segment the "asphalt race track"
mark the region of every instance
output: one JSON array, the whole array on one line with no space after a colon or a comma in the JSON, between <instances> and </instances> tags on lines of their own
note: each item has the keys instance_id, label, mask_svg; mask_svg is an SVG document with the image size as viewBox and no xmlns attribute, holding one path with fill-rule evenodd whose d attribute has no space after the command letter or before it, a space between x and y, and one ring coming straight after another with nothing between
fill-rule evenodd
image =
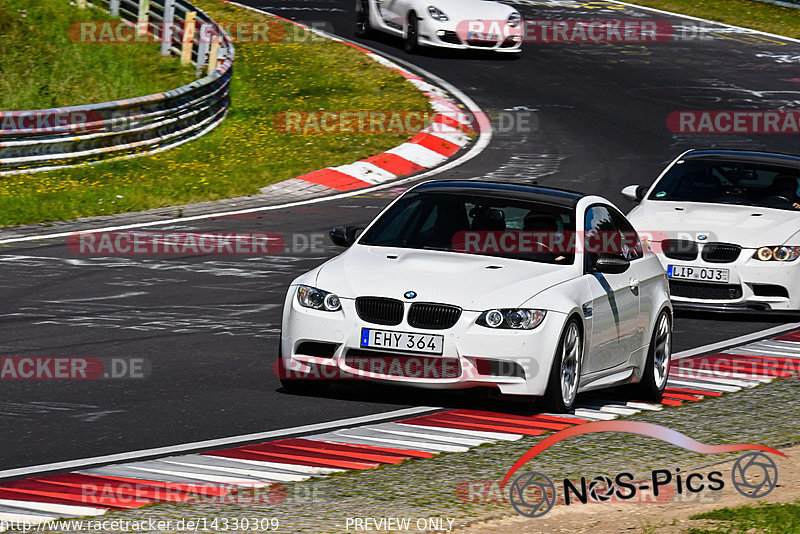
<instances>
[{"instance_id":1,"label":"asphalt race track","mask_svg":"<svg viewBox=\"0 0 800 534\"><path fill-rule=\"evenodd\" d=\"M338 252L329 242L306 251L301 241L292 253L271 256L99 257L73 255L61 239L32 245L0 248L0 352L4 356L44 356L140 359L147 370L147 377L109 380L3 380L0 384L0 423L4 429L0 469L5 469L277 429L417 406L525 408L462 393L441 393L365 386L333 388L324 399L284 394L270 368L276 352L281 306L287 285L294 277ZM795 138L788 135L675 135L665 125L668 114L680 110L794 109L800 102L800 80L797 76L798 45L787 41L712 27L699 38L644 44L526 43L521 59L439 52L408 56L397 39L377 36L363 43L421 67L463 90L490 115L508 109L535 113L535 130L495 132L491 145L478 157L440 177L445 178L484 178L538 183L605 195L626 211L633 206L618 194L623 185L651 182L664 165L686 148L706 146L796 151ZM261 214L165 225L151 230L280 232L290 240L324 235L332 225L365 223L399 191L391 187L381 192ZM680 315L675 324L676 352L779 325L785 318L709 317ZM249 1L252 5L292 19L324 24L338 34L353 39L353 0ZM609 18L667 19L678 29L688 21L603 2L526 2L518 7L526 19Z\"/></svg>"}]
</instances>

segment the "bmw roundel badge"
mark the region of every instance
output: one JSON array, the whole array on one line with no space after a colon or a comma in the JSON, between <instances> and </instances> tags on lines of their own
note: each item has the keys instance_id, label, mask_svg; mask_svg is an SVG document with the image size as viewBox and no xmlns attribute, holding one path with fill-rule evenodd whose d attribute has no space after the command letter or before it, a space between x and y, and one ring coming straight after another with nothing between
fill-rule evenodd
<instances>
[{"instance_id":1,"label":"bmw roundel badge","mask_svg":"<svg viewBox=\"0 0 800 534\"><path fill-rule=\"evenodd\" d=\"M408 291L404 294L404 298L409 299L413 299L417 297L417 293L413 291Z\"/></svg>"},{"instance_id":2,"label":"bmw roundel badge","mask_svg":"<svg viewBox=\"0 0 800 534\"><path fill-rule=\"evenodd\" d=\"M703 241L709 238L707 234L698 234L697 237L698 240Z\"/></svg>"}]
</instances>

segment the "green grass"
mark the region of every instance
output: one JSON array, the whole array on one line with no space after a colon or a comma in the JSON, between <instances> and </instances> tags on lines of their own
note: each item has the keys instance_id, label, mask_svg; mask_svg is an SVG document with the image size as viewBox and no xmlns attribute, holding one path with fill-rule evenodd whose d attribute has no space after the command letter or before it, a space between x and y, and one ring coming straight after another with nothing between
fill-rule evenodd
<instances>
[{"instance_id":1,"label":"green grass","mask_svg":"<svg viewBox=\"0 0 800 534\"><path fill-rule=\"evenodd\" d=\"M724 508L692 516L689 519L704 519L722 522L714 527L698 529L693 527L688 530L688 534L724 534L745 533L750 531L762 534L800 534L800 500L793 503L761 504L757 506L742 506L734 508Z\"/></svg>"},{"instance_id":2,"label":"green grass","mask_svg":"<svg viewBox=\"0 0 800 534\"><path fill-rule=\"evenodd\" d=\"M636 4L685 14L744 27L796 38L800 38L800 8L796 9L752 0L631 0Z\"/></svg>"},{"instance_id":3,"label":"green grass","mask_svg":"<svg viewBox=\"0 0 800 534\"><path fill-rule=\"evenodd\" d=\"M111 16L98 9L79 9L66 0L0 0L0 37L2 58L0 62L0 110L31 110L94 103L145 95L181 86L194 80L193 69L182 67L177 59L160 56L158 44L148 43L93 44L73 42L68 35L70 23L84 20L115 20Z\"/></svg>"},{"instance_id":4,"label":"green grass","mask_svg":"<svg viewBox=\"0 0 800 534\"><path fill-rule=\"evenodd\" d=\"M232 104L228 117L219 127L200 139L157 155L43 173L16 175L0 178L0 226L69 219L256 194L260 187L321 168L349 163L379 153L408 139L408 134L328 134L304 135L280 133L272 125L273 116L286 110L393 110L428 111L428 99L396 72L385 68L352 47L329 41L311 43L288 40L274 44L240 43L236 45L236 59L231 92ZM200 0L195 3L217 20L266 20L265 16L214 0Z\"/></svg>"}]
</instances>

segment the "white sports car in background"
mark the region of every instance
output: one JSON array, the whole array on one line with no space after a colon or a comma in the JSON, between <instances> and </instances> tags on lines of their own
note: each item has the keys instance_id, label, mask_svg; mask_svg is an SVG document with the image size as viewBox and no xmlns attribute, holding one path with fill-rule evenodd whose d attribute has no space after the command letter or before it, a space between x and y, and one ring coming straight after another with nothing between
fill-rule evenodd
<instances>
[{"instance_id":1,"label":"white sports car in background","mask_svg":"<svg viewBox=\"0 0 800 534\"><path fill-rule=\"evenodd\" d=\"M507 53L519 53L521 49L523 23L519 12L506 4L489 0L357 0L356 9L357 22L356 29L358 35L364 37L374 30L402 37L406 51L414 53L420 47L491 50Z\"/></svg>"},{"instance_id":2,"label":"white sports car in background","mask_svg":"<svg viewBox=\"0 0 800 534\"><path fill-rule=\"evenodd\" d=\"M672 299L677 307L742 311L799 310L800 305L800 198L797 191L800 186L800 157L782 154L728 150L690 150L673 161L651 187L629 186L622 193L629 199L642 201L627 215L637 230L645 236L650 235L651 245L661 260L669 276Z\"/></svg>"},{"instance_id":3,"label":"white sports car in background","mask_svg":"<svg viewBox=\"0 0 800 534\"><path fill-rule=\"evenodd\" d=\"M284 304L280 353L276 366L283 385L289 392L313 392L338 379L356 379L434 388L490 387L509 395L544 396L549 411L571 410L578 392L637 382L641 398L660 399L666 384L671 354L671 308L664 271L655 255L644 252L632 226L616 208L603 198L541 187L481 182L443 181L417 185L390 204L357 238L354 226L333 228L331 240L350 249L293 281Z\"/></svg>"}]
</instances>

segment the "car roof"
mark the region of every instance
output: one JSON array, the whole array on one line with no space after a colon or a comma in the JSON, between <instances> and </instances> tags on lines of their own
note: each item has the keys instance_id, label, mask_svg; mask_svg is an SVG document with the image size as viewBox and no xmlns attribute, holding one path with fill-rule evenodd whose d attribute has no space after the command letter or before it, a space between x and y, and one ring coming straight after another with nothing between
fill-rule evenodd
<instances>
[{"instance_id":1,"label":"car roof","mask_svg":"<svg viewBox=\"0 0 800 534\"><path fill-rule=\"evenodd\" d=\"M707 160L733 162L741 162L771 164L795 167L800 169L800 156L796 155L772 152L740 150L706 149L700 150L693 150L685 154L681 159L686 161L697 160Z\"/></svg>"},{"instance_id":2,"label":"car roof","mask_svg":"<svg viewBox=\"0 0 800 534\"><path fill-rule=\"evenodd\" d=\"M441 180L422 184L414 188L414 192L433 192L451 194L459 194L480 195L489 197L531 201L563 207L574 208L580 199L587 196L578 192L562 189L504 182L451 180Z\"/></svg>"}]
</instances>

